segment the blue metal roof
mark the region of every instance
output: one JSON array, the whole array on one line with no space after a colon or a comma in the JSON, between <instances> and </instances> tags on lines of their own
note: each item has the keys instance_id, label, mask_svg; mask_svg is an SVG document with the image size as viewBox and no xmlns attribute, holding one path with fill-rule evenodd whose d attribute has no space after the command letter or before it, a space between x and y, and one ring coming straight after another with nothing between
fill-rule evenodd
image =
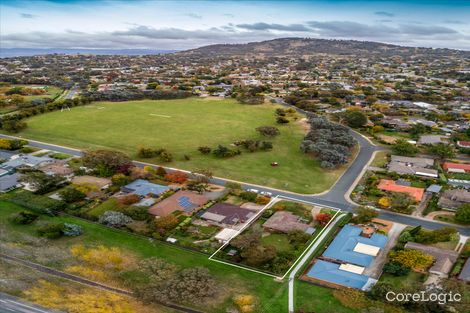
<instances>
[{"instance_id":1,"label":"blue metal roof","mask_svg":"<svg viewBox=\"0 0 470 313\"><path fill-rule=\"evenodd\" d=\"M348 287L360 289L366 284L369 278L368 276L354 273L338 269L341 265L321 260L317 260L313 267L308 271L307 276L310 277L321 280Z\"/></svg>"},{"instance_id":2,"label":"blue metal roof","mask_svg":"<svg viewBox=\"0 0 470 313\"><path fill-rule=\"evenodd\" d=\"M134 194L144 197L150 194L159 195L165 192L170 189L169 187L152 183L146 180L140 179L139 179L123 187L124 190L132 192Z\"/></svg>"},{"instance_id":3,"label":"blue metal roof","mask_svg":"<svg viewBox=\"0 0 470 313\"><path fill-rule=\"evenodd\" d=\"M360 236L362 228L350 225L345 225L332 242L323 254L323 256L333 259L340 260L349 263L367 267L373 261L374 257L365 254L352 251L359 242L365 244L383 248L388 240L387 236L375 233L369 238Z\"/></svg>"}]
</instances>

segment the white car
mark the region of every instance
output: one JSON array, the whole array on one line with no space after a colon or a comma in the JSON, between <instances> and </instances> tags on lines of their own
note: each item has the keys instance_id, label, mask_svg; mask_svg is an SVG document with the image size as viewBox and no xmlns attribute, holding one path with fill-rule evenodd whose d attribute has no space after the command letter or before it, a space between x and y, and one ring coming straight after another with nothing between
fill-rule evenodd
<instances>
[{"instance_id":1,"label":"white car","mask_svg":"<svg viewBox=\"0 0 470 313\"><path fill-rule=\"evenodd\" d=\"M259 193L259 190L255 189L247 189L246 191L255 193Z\"/></svg>"},{"instance_id":2,"label":"white car","mask_svg":"<svg viewBox=\"0 0 470 313\"><path fill-rule=\"evenodd\" d=\"M260 195L271 197L272 195L272 193L270 192L264 191L259 193L262 194Z\"/></svg>"}]
</instances>

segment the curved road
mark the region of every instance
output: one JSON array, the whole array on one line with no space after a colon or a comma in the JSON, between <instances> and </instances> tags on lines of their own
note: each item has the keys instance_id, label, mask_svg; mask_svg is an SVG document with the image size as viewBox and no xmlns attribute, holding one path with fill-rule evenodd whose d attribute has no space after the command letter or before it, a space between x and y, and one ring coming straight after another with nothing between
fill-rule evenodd
<instances>
[{"instance_id":1,"label":"curved road","mask_svg":"<svg viewBox=\"0 0 470 313\"><path fill-rule=\"evenodd\" d=\"M352 134L358 142L360 147L360 151L355 159L349 167L328 192L315 195L300 194L248 183L240 183L244 189L256 189L262 192L268 192L276 195L303 201L311 202L315 204L351 212L357 205L351 201L346 199L356 183L357 178L362 176L364 170L373 156L375 152L381 150L381 148L373 144L368 139L353 131ZM438 229L448 225L457 228L462 235L470 236L470 227L458 226L442 222L430 220L421 217L417 217L378 209L380 218L412 226L416 226L420 225L428 229ZM38 148L56 151L76 156L81 156L81 150L27 139L29 141L29 145ZM233 180L217 177L212 177L211 182L218 185L222 185ZM137 166L142 167L147 165L157 167L157 165L136 161L132 162ZM22 138L0 134L0 138L8 138L13 139ZM168 170L179 170L179 169L164 167ZM298 108L295 108L302 113L306 113Z\"/></svg>"}]
</instances>

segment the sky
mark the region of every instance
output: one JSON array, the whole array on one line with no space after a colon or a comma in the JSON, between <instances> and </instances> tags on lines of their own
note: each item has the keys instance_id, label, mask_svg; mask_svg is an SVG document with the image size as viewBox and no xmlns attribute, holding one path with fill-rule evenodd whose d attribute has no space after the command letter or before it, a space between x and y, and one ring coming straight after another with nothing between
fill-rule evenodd
<instances>
[{"instance_id":1,"label":"sky","mask_svg":"<svg viewBox=\"0 0 470 313\"><path fill-rule=\"evenodd\" d=\"M463 49L470 50L470 0L406 0L393 1L389 0L269 1L195 1L119 0L0 0L0 48L88 48L125 49L130 48L168 50L180 50L220 43L242 43L288 37L300 37L375 41L410 46Z\"/></svg>"}]
</instances>

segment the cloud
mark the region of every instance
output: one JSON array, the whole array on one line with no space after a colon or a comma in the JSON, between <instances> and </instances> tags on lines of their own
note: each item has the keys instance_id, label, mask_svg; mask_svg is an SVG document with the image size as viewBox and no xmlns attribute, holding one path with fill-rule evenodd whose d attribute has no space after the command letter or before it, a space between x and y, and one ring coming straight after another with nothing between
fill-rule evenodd
<instances>
[{"instance_id":1,"label":"cloud","mask_svg":"<svg viewBox=\"0 0 470 313\"><path fill-rule=\"evenodd\" d=\"M195 19L202 19L202 15L201 15L194 13L193 13L184 14L187 16Z\"/></svg>"},{"instance_id":2,"label":"cloud","mask_svg":"<svg viewBox=\"0 0 470 313\"><path fill-rule=\"evenodd\" d=\"M393 25L380 23L368 24L349 21L311 21L304 24L270 24L266 23L240 24L235 25L231 23L217 27L191 30L179 28L156 28L146 25L129 25L126 29L113 31L92 32L92 33L68 29L61 32L33 32L2 34L2 47L15 48L29 47L34 48L140 48L163 49L185 49L212 44L241 43L279 38L282 31L282 37L299 37L299 32L302 37L366 40L418 46L451 47L468 49L470 45L470 36L462 34L451 28L441 26L420 24L403 24Z\"/></svg>"},{"instance_id":3,"label":"cloud","mask_svg":"<svg viewBox=\"0 0 470 313\"><path fill-rule=\"evenodd\" d=\"M387 17L393 17L396 15L394 14L389 12L383 11L378 11L373 13L375 14L375 15Z\"/></svg>"},{"instance_id":4,"label":"cloud","mask_svg":"<svg viewBox=\"0 0 470 313\"><path fill-rule=\"evenodd\" d=\"M31 19L38 17L37 15L26 13L21 13L20 15L22 18Z\"/></svg>"},{"instance_id":5,"label":"cloud","mask_svg":"<svg viewBox=\"0 0 470 313\"><path fill-rule=\"evenodd\" d=\"M232 18L236 16L235 15L230 13L226 13L221 15Z\"/></svg>"},{"instance_id":6,"label":"cloud","mask_svg":"<svg viewBox=\"0 0 470 313\"><path fill-rule=\"evenodd\" d=\"M461 25L465 25L468 23L458 20L444 20L443 23L448 24Z\"/></svg>"},{"instance_id":7,"label":"cloud","mask_svg":"<svg viewBox=\"0 0 470 313\"><path fill-rule=\"evenodd\" d=\"M249 30L266 30L287 31L291 31L304 32L311 31L311 29L302 24L290 24L286 25L278 24L271 24L260 22L259 23L247 24L237 24L236 26L239 28Z\"/></svg>"}]
</instances>

